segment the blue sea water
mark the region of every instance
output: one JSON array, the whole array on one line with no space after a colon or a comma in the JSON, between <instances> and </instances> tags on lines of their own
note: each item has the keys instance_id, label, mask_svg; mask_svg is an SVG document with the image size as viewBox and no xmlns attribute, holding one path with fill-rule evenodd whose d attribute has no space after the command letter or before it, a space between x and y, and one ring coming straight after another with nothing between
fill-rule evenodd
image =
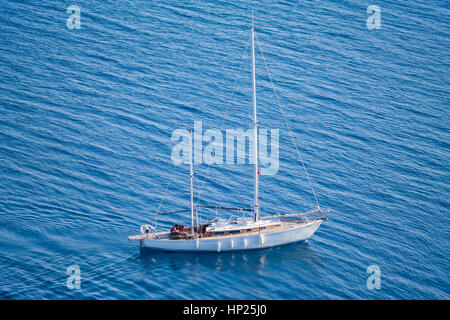
<instances>
[{"instance_id":1,"label":"blue sea water","mask_svg":"<svg viewBox=\"0 0 450 320\"><path fill-rule=\"evenodd\" d=\"M177 1L21 1L3 0L0 7L0 299L450 299L449 263L450 93L449 23L450 13L447 1L240 1L232 2ZM192 128L194 121L202 121L204 129L250 128L252 124L250 49L248 45L252 6L255 10L256 30L294 136L308 168L322 208L331 207L328 219L308 241L259 251L213 254L185 254L142 251L127 240L144 223L151 223L162 199L161 212L189 208L188 165L175 166L171 159L173 130ZM277 104L260 55L257 60L259 122L262 127L280 129L280 168L275 176L260 176L262 213L302 211L314 209L314 200ZM201 204L250 207L253 199L253 173L251 165L201 165L196 165L196 193L206 175ZM381 7L381 29L367 29L368 5ZM66 24L70 4L81 7L81 29L69 29ZM378 265L381 271L381 289L367 289L369 265ZM81 272L81 289L69 290L67 268L77 264ZM190 223L187 214L160 216L157 227L167 228L176 222ZM200 211L202 221L213 218L216 212ZM245 63L237 78L242 55ZM236 77L236 91L230 101Z\"/></svg>"}]
</instances>

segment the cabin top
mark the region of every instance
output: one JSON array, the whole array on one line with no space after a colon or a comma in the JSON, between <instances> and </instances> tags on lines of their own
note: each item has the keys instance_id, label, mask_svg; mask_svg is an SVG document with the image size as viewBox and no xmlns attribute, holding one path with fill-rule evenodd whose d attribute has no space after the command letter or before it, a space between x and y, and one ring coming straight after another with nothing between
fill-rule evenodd
<instances>
[{"instance_id":1,"label":"cabin top","mask_svg":"<svg viewBox=\"0 0 450 320\"><path fill-rule=\"evenodd\" d=\"M249 231L254 228L259 228L264 229L269 226L277 226L281 224L280 219L268 220L259 220L255 221L251 218L248 218L232 216L228 219L220 219L216 221L211 223L206 227L205 232L212 232L216 233L221 232L238 231L244 229L249 229Z\"/></svg>"}]
</instances>

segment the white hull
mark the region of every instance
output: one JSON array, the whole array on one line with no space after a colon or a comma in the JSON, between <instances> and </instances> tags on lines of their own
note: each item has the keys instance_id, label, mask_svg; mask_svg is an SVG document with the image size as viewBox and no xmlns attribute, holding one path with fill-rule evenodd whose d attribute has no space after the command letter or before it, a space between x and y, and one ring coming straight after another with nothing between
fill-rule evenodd
<instances>
[{"instance_id":1,"label":"white hull","mask_svg":"<svg viewBox=\"0 0 450 320\"><path fill-rule=\"evenodd\" d=\"M287 244L305 240L312 236L324 219L315 219L300 223L287 223L277 228L244 234L210 237L195 239L169 240L170 239L149 239L144 236L138 236L130 237L130 240L138 240L141 247L155 250L172 251L210 252L217 252L234 251L258 249L265 248Z\"/></svg>"}]
</instances>

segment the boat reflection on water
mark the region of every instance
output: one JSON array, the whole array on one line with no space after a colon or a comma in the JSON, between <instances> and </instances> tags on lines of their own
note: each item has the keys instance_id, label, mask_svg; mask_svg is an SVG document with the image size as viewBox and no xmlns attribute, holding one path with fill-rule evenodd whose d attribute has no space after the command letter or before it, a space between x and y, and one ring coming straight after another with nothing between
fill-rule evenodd
<instances>
[{"instance_id":1,"label":"boat reflection on water","mask_svg":"<svg viewBox=\"0 0 450 320\"><path fill-rule=\"evenodd\" d=\"M206 253L174 252L166 252L153 250L145 248L141 248L139 258L146 270L150 271L154 268L160 269L165 267L177 271L187 268L194 269L199 267L206 268L221 272L235 272L238 268L242 272L254 272L262 274L277 265L284 264L302 265L312 269L319 264L321 259L315 252L313 247L306 241L286 245L264 249L243 251L225 252L214 254Z\"/></svg>"}]
</instances>

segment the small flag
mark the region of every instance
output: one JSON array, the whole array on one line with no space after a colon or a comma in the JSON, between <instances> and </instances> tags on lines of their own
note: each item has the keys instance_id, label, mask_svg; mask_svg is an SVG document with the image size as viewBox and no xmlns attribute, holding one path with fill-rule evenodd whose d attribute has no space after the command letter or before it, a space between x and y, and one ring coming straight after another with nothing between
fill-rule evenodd
<instances>
[{"instance_id":1,"label":"small flag","mask_svg":"<svg viewBox=\"0 0 450 320\"><path fill-rule=\"evenodd\" d=\"M261 175L260 170L258 170L258 175Z\"/></svg>"}]
</instances>

